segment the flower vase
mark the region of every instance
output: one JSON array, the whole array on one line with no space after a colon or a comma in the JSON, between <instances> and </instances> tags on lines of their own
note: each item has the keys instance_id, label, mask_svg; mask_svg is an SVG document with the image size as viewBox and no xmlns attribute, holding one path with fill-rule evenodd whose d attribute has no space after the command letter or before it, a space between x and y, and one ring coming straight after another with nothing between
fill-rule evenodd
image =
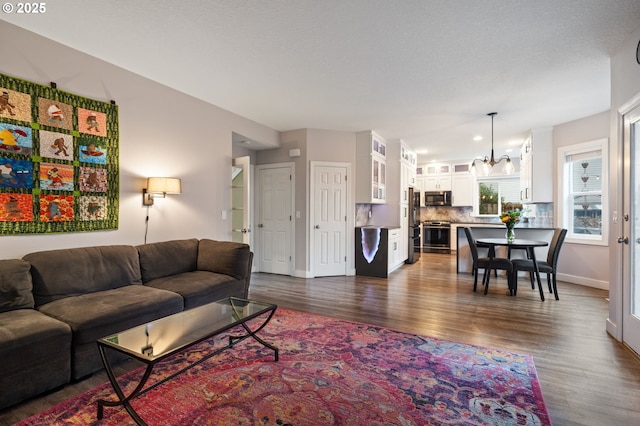
<instances>
[{"instance_id":1,"label":"flower vase","mask_svg":"<svg viewBox=\"0 0 640 426\"><path fill-rule=\"evenodd\" d=\"M513 226L507 226L507 229L505 237L508 242L509 243L513 243L513 242L515 239L515 231Z\"/></svg>"}]
</instances>

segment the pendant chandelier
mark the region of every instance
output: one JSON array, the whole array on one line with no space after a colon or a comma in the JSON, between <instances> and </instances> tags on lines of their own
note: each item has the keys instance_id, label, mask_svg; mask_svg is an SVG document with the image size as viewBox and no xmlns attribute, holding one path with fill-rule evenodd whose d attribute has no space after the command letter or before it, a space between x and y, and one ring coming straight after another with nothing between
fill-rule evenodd
<instances>
[{"instance_id":1,"label":"pendant chandelier","mask_svg":"<svg viewBox=\"0 0 640 426\"><path fill-rule=\"evenodd\" d=\"M486 176L492 173L494 167L498 165L504 161L501 169L501 173L509 175L515 171L515 168L511 160L508 155L502 155L496 162L494 155L494 126L493 128L494 117L498 112L491 112L486 115L491 116L491 152L490 157L476 158L472 163L470 172L474 175L479 175ZM478 172L478 167L480 168L480 172ZM480 166L477 165L478 162Z\"/></svg>"}]
</instances>

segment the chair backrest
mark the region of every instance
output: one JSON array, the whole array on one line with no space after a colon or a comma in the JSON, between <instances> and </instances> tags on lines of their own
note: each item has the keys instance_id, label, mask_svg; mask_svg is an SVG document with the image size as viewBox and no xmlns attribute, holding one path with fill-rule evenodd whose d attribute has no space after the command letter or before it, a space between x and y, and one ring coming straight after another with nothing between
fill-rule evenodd
<instances>
[{"instance_id":1,"label":"chair backrest","mask_svg":"<svg viewBox=\"0 0 640 426\"><path fill-rule=\"evenodd\" d=\"M547 258L547 262L555 271L557 264L561 248L565 239L567 233L567 229L559 228L555 228L553 237L550 243Z\"/></svg>"},{"instance_id":2,"label":"chair backrest","mask_svg":"<svg viewBox=\"0 0 640 426\"><path fill-rule=\"evenodd\" d=\"M472 232L470 228L464 226L464 230L469 244L469 246L474 264L477 262L478 258L478 252L476 242Z\"/></svg>"}]
</instances>

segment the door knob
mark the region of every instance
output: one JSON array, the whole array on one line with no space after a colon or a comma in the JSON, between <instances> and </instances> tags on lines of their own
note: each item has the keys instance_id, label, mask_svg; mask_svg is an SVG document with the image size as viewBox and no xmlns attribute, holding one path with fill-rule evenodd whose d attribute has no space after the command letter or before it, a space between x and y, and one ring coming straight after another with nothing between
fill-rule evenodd
<instances>
[{"instance_id":1,"label":"door knob","mask_svg":"<svg viewBox=\"0 0 640 426\"><path fill-rule=\"evenodd\" d=\"M621 243L628 244L629 242L629 238L627 237L619 237L617 240L617 241L620 245Z\"/></svg>"},{"instance_id":2,"label":"door knob","mask_svg":"<svg viewBox=\"0 0 640 426\"><path fill-rule=\"evenodd\" d=\"M317 225L316 224L315 229L320 229L320 227L321 226Z\"/></svg>"},{"instance_id":3,"label":"door knob","mask_svg":"<svg viewBox=\"0 0 640 426\"><path fill-rule=\"evenodd\" d=\"M263 224L258 224L257 226L260 228L264 227L263 226Z\"/></svg>"}]
</instances>

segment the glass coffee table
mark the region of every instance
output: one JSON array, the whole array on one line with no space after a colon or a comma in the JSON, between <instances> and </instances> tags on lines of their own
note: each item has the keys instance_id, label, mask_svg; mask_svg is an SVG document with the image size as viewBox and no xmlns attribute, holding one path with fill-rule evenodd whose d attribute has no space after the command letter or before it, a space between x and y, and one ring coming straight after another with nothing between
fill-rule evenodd
<instances>
[{"instance_id":1,"label":"glass coffee table","mask_svg":"<svg viewBox=\"0 0 640 426\"><path fill-rule=\"evenodd\" d=\"M251 337L274 352L275 362L279 359L278 349L255 335L265 327L275 313L277 305L269 304L232 297L174 314L97 340L100 355L108 377L118 398L118 401L106 400L98 400L98 420L103 418L104 406L123 406L138 425L147 425L129 403L132 399L152 389L244 340ZM144 387L155 365L159 362L202 341L222 333L239 325L245 330L243 334L229 336L228 344L215 350L210 354L146 388ZM107 348L127 355L146 364L146 369L139 383L130 395L126 396L117 381L107 354ZM248 321L261 316L262 322L253 322L256 326L254 330L249 328Z\"/></svg>"}]
</instances>

